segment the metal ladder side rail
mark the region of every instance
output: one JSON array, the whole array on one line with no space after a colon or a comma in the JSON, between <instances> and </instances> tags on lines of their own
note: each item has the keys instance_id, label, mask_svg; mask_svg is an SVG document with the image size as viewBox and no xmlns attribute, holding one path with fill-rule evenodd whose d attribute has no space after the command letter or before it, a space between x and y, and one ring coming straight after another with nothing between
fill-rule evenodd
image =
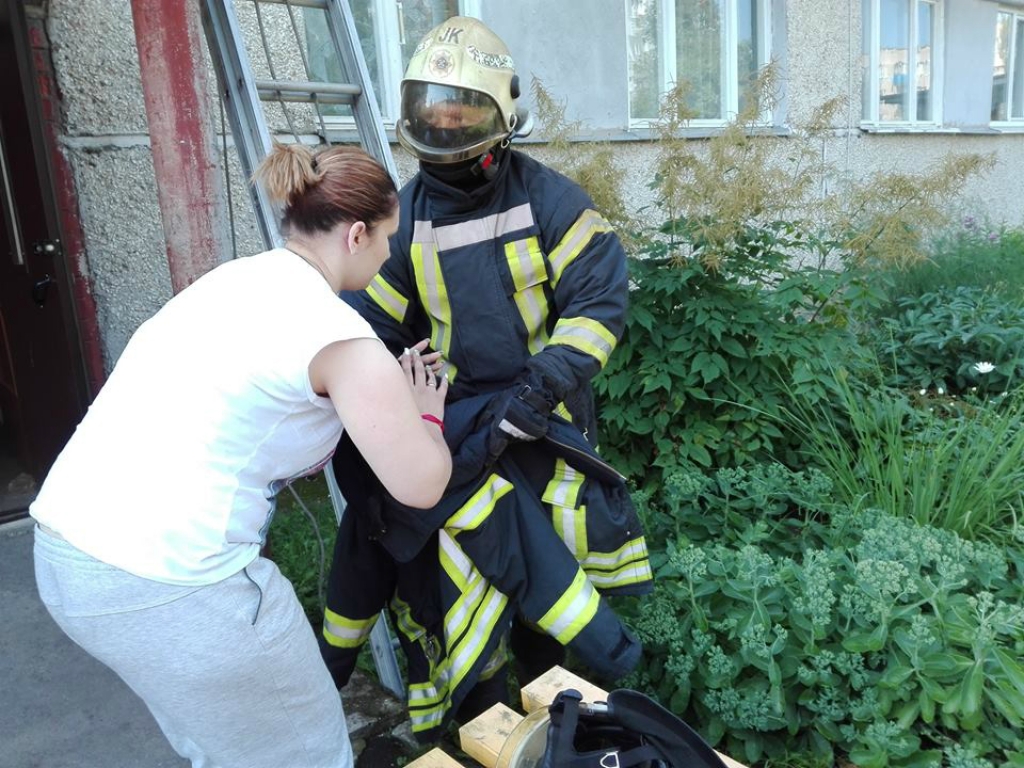
<instances>
[{"instance_id":1,"label":"metal ladder side rail","mask_svg":"<svg viewBox=\"0 0 1024 768\"><path fill-rule=\"evenodd\" d=\"M203 0L201 9L211 57L243 172L248 180L272 147L272 140L260 101L288 101L314 104L323 126L319 104L351 104L361 142L366 152L380 161L397 182L397 175L347 0L247 0L251 2L315 8L325 11L334 47L347 77L357 74L358 83L346 84L293 81L257 80L253 75L232 0ZM370 636L371 651L381 684L400 698L405 698L405 689L395 653L396 642L389 631L386 608L376 622ZM284 242L277 224L279 214L260 184L248 184L260 233L268 248L277 247ZM325 476L336 520L340 524L346 505L330 463L325 467Z\"/></svg>"}]
</instances>

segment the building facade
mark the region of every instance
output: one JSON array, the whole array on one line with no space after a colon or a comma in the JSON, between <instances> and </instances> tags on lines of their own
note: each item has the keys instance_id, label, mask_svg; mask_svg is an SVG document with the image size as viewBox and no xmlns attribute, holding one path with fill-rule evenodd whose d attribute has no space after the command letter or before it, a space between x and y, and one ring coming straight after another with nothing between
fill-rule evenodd
<instances>
[{"instance_id":1,"label":"building facade","mask_svg":"<svg viewBox=\"0 0 1024 768\"><path fill-rule=\"evenodd\" d=\"M508 43L524 84L524 100L529 105L534 78L566 106L566 117L580 123L580 139L612 141L630 202L638 208L651 203L648 187L656 150L650 139L660 97L676 81L686 80L695 116L686 132L696 143L715 133L748 103L751 76L770 61L779 71L777 103L760 117L761 127L783 141L826 100L841 96L845 103L823 148L834 164L853 176L924 170L952 151L992 155L992 169L967 184L958 204L997 223L1024 225L1024 201L1018 183L1024 164L1024 0L569 0L560 4L535 0L350 0L386 126L392 127L399 105L398 85L405 63L423 32L454 13L480 17ZM23 77L50 104L48 136L39 133L47 158L58 216L52 228L63 235L62 266L53 290L63 293L69 344L79 350L77 398L88 400L119 356L132 332L171 296L173 265L168 263L170 221L164 219L154 169L153 120L169 120L146 99L144 69L153 56L140 48L136 21L143 8L179 5L198 19L198 0L182 3L130 0L1 0L15 32L30 48L20 62ZM323 20L302 2L275 5L257 18L248 0L234 0L249 39L253 70L283 78L305 67L318 79L338 77L325 51ZM188 52L206 73L205 114L217 143L208 151L221 182L209 188L225 232L214 261L255 252L262 247L202 44L191 40ZM314 135L322 130L310 114L286 115L270 103L267 117L278 131ZM0 338L0 382L32 379L11 341ZM342 111L324 121L332 140L352 133ZM8 205L8 251L16 250L17 213ZM407 179L416 168L394 144L399 175ZM6 319L7 336L34 333L11 317ZM543 135L534 135L523 148L544 157ZM5 144L6 158L28 149ZM33 464L35 474L47 466L45 457Z\"/></svg>"}]
</instances>

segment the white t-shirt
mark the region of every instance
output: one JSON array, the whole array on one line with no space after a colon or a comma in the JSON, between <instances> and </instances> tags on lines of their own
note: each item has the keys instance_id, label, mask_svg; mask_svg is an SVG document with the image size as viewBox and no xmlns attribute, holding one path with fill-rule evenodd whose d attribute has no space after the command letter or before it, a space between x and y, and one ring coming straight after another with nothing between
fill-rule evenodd
<instances>
[{"instance_id":1,"label":"white t-shirt","mask_svg":"<svg viewBox=\"0 0 1024 768\"><path fill-rule=\"evenodd\" d=\"M294 253L278 249L218 266L175 297L137 330L87 414L54 464L29 512L33 517L91 556L137 575L172 584L210 584L238 572L257 556L273 511L273 495L290 480L319 470L330 457L343 430L331 400L313 393L307 369L315 354L333 341L377 336L358 313L338 298L319 273Z\"/></svg>"}]
</instances>

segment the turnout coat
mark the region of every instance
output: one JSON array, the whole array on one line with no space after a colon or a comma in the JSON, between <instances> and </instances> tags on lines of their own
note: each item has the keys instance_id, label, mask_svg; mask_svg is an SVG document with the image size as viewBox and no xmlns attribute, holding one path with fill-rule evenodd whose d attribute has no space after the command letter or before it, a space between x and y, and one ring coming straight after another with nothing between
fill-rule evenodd
<instances>
[{"instance_id":1,"label":"turnout coat","mask_svg":"<svg viewBox=\"0 0 1024 768\"><path fill-rule=\"evenodd\" d=\"M593 397L589 382L608 359L622 330L627 300L625 257L617 237L577 184L523 155L505 152L495 178L474 192L462 192L422 172L401 191L401 221L387 262L367 290L347 296L395 353L427 336L444 357L451 384L445 418L445 436L454 456L453 476L443 500L430 511L403 508L386 495L346 437L335 456L336 473L349 506L338 535L330 577L322 647L337 684L345 683L381 609L389 605L408 661L408 700L414 732L425 741L435 737L473 685L505 663L504 634L516 614L574 650L597 674L616 679L639 660L640 645L601 597L601 593L641 594L650 590L652 576L642 529L621 477L597 456ZM514 443L498 454L491 443L493 408L499 393L519 381L543 388L558 404L549 419L548 437L536 442Z\"/></svg>"}]
</instances>

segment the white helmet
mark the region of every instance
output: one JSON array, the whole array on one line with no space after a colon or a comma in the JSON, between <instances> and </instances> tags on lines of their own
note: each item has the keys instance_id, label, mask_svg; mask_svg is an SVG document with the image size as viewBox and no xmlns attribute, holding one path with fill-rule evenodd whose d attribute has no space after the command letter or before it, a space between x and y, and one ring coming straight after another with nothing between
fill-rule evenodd
<instances>
[{"instance_id":1,"label":"white helmet","mask_svg":"<svg viewBox=\"0 0 1024 768\"><path fill-rule=\"evenodd\" d=\"M519 95L519 83L507 45L479 20L456 15L428 32L415 49L401 84L402 97L401 116L395 129L399 142L416 157L429 162L450 163L481 156L492 147L516 135L525 135L521 129L528 121L526 115L517 113L515 100Z\"/></svg>"}]
</instances>

